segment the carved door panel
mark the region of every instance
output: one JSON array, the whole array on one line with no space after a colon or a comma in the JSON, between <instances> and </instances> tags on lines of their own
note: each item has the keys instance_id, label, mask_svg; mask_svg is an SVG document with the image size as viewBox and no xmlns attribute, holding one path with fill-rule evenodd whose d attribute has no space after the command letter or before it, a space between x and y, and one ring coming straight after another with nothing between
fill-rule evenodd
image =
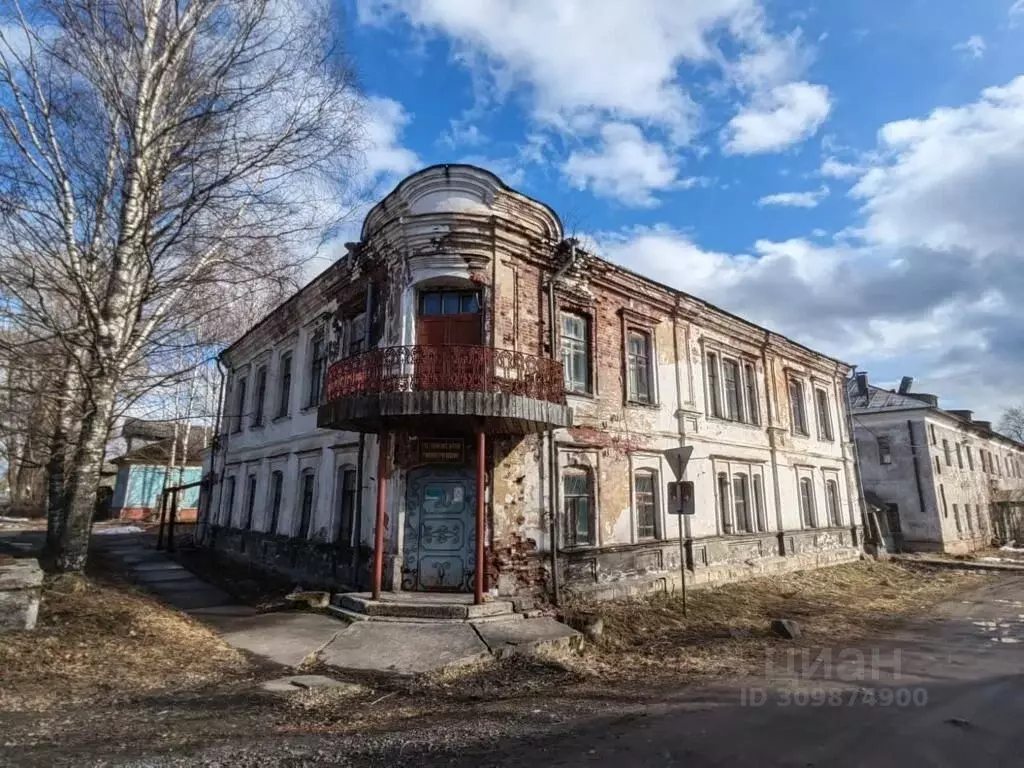
<instances>
[{"instance_id":1,"label":"carved door panel","mask_svg":"<svg viewBox=\"0 0 1024 768\"><path fill-rule=\"evenodd\" d=\"M426 466L409 471L407 482L403 575L402 589L437 591L470 591L473 582L475 566L475 520L476 492L474 475L470 467Z\"/></svg>"}]
</instances>

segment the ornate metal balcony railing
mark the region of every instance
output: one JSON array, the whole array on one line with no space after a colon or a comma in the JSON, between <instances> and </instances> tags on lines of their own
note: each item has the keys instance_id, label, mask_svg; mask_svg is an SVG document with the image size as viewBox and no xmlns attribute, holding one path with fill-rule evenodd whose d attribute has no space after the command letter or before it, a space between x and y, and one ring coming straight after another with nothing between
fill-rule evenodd
<instances>
[{"instance_id":1,"label":"ornate metal balcony railing","mask_svg":"<svg viewBox=\"0 0 1024 768\"><path fill-rule=\"evenodd\" d=\"M472 345L443 345L439 346L401 346L376 349L354 357L341 360L329 366L325 400L331 400L395 392L447 391L488 392L516 395L559 404L565 404L563 368L559 361L515 351Z\"/></svg>"}]
</instances>

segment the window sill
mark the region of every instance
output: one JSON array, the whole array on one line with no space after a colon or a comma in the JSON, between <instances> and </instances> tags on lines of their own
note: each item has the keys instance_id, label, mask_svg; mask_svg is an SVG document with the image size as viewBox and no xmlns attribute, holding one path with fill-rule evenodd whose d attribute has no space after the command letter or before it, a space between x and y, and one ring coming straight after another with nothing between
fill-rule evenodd
<instances>
[{"instance_id":1,"label":"window sill","mask_svg":"<svg viewBox=\"0 0 1024 768\"><path fill-rule=\"evenodd\" d=\"M592 392L585 392L569 390L565 390L566 397L577 397L589 399L593 400L596 399L596 395Z\"/></svg>"},{"instance_id":2,"label":"window sill","mask_svg":"<svg viewBox=\"0 0 1024 768\"><path fill-rule=\"evenodd\" d=\"M287 420L291 418L291 413L281 414L275 417L271 421L271 423L276 423Z\"/></svg>"},{"instance_id":3,"label":"window sill","mask_svg":"<svg viewBox=\"0 0 1024 768\"><path fill-rule=\"evenodd\" d=\"M710 421L718 422L723 424L747 428L759 431L764 431L764 427L762 425L744 421L730 419L725 417L708 414L706 418Z\"/></svg>"},{"instance_id":4,"label":"window sill","mask_svg":"<svg viewBox=\"0 0 1024 768\"><path fill-rule=\"evenodd\" d=\"M629 407L644 408L646 409L657 410L661 408L661 404L658 402L645 402L637 400L627 399L624 404Z\"/></svg>"},{"instance_id":5,"label":"window sill","mask_svg":"<svg viewBox=\"0 0 1024 768\"><path fill-rule=\"evenodd\" d=\"M260 422L249 425L249 431L257 430L262 431L267 423L265 422Z\"/></svg>"}]
</instances>

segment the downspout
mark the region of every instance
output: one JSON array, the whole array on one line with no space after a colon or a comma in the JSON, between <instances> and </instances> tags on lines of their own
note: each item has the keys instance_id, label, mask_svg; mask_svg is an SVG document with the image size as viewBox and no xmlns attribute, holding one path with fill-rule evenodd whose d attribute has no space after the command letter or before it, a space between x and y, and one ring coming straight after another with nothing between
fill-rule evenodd
<instances>
[{"instance_id":1,"label":"downspout","mask_svg":"<svg viewBox=\"0 0 1024 768\"><path fill-rule=\"evenodd\" d=\"M551 568L552 600L555 606L560 605L560 590L558 566L557 478L558 472L556 447L553 427L548 428L549 464L549 540ZM575 239L569 239L570 252L568 260L547 280L550 358L557 361L557 340L556 305L554 291L556 282L575 264L577 257L577 244Z\"/></svg>"},{"instance_id":2,"label":"downspout","mask_svg":"<svg viewBox=\"0 0 1024 768\"><path fill-rule=\"evenodd\" d=\"M359 438L357 460L357 476L356 499L355 505L357 512L354 523L355 530L354 535L355 542L353 556L351 561L353 565L353 573L349 575L349 580L352 585L359 585L358 576L361 566L362 541L361 534L362 530L363 502L364 465L365 457L365 439L367 435L363 432L359 432Z\"/></svg>"}]
</instances>

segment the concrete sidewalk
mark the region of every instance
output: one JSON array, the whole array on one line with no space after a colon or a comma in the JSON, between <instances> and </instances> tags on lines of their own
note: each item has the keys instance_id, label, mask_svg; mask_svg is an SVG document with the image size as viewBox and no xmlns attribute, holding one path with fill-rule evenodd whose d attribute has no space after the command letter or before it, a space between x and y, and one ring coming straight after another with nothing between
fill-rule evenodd
<instances>
[{"instance_id":1,"label":"concrete sidewalk","mask_svg":"<svg viewBox=\"0 0 1024 768\"><path fill-rule=\"evenodd\" d=\"M554 648L577 650L582 646L582 635L549 617L525 619L517 613L504 620L454 621L423 619L349 622L336 616L296 611L261 613L232 599L227 593L192 574L164 552L155 551L151 535L129 533L95 536L92 548L118 561L128 577L163 601L211 627L230 645L291 669L313 660L341 669L413 675L471 661Z\"/></svg>"},{"instance_id":2,"label":"concrete sidewalk","mask_svg":"<svg viewBox=\"0 0 1024 768\"><path fill-rule=\"evenodd\" d=\"M261 613L234 600L229 594L194 575L164 553L154 550L151 537L144 534L97 535L93 539L93 548L119 562L127 576L143 589L153 594L161 600L213 628L228 644L285 667L297 667L312 659L348 627L346 623L335 618L319 614L296 612Z\"/></svg>"}]
</instances>

